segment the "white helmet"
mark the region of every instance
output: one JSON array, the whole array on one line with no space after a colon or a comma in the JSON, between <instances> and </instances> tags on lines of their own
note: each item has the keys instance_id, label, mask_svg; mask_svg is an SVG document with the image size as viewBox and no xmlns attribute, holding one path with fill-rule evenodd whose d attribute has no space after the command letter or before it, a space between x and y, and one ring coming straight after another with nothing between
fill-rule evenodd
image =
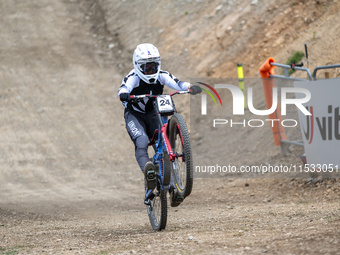
<instances>
[{"instance_id":1,"label":"white helmet","mask_svg":"<svg viewBox=\"0 0 340 255\"><path fill-rule=\"evenodd\" d=\"M133 59L134 68L137 74L141 79L147 83L151 84L155 84L157 81L161 65L161 61L159 51L154 45L146 43L145 44L141 44L137 46L134 52Z\"/></svg>"}]
</instances>

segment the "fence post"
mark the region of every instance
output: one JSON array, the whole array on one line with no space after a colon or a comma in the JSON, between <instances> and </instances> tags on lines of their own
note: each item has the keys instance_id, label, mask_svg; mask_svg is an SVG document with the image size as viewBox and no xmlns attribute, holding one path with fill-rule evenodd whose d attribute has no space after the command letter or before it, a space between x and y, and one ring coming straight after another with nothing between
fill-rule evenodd
<instances>
[{"instance_id":1,"label":"fence post","mask_svg":"<svg viewBox=\"0 0 340 255\"><path fill-rule=\"evenodd\" d=\"M242 63L238 63L237 65L238 77L239 82L239 86L242 91L243 95L244 93L244 79L243 70ZM247 105L245 96L244 99L245 97L244 104L244 109L246 109Z\"/></svg>"},{"instance_id":2,"label":"fence post","mask_svg":"<svg viewBox=\"0 0 340 255\"><path fill-rule=\"evenodd\" d=\"M267 109L270 109L273 103L272 95L273 97L272 88L276 86L275 85L274 79L270 78L270 75L274 75L275 71L274 70L275 66L272 66L271 63L275 63L275 60L272 58L268 58L264 63L259 70L262 78L263 86ZM279 103L279 101L278 100L276 111L271 114L267 115L271 121L271 127L273 135L275 147L281 145L281 139L283 140L287 140L285 132L283 126L281 125L282 119Z\"/></svg>"}]
</instances>

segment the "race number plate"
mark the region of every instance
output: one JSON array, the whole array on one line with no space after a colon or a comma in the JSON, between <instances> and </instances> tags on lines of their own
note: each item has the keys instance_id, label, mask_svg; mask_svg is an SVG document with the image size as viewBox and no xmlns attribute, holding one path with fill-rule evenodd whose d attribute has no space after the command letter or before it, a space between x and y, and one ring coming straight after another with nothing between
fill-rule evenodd
<instances>
[{"instance_id":1,"label":"race number plate","mask_svg":"<svg viewBox=\"0 0 340 255\"><path fill-rule=\"evenodd\" d=\"M173 112L174 110L174 108L171 96L169 95L160 95L162 96L158 96L157 99L158 108L160 113L166 113Z\"/></svg>"}]
</instances>

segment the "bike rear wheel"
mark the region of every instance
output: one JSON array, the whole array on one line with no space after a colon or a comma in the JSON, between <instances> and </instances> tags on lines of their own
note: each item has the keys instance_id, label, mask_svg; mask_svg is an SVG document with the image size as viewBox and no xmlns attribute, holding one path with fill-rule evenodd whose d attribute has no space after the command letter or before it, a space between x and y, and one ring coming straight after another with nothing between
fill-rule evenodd
<instances>
[{"instance_id":1,"label":"bike rear wheel","mask_svg":"<svg viewBox=\"0 0 340 255\"><path fill-rule=\"evenodd\" d=\"M151 203L151 205L148 205L147 208L149 219L153 229L157 231L161 231L159 230L165 229L167 221L167 202L166 191L164 190L158 193L154 198Z\"/></svg>"},{"instance_id":2,"label":"bike rear wheel","mask_svg":"<svg viewBox=\"0 0 340 255\"><path fill-rule=\"evenodd\" d=\"M176 160L172 164L172 172L175 185L179 194L185 198L185 197L189 196L192 190L193 182L193 168L192 155L189 136L188 130L184 118L179 113L174 113L170 120L169 133L169 138L173 153L176 155Z\"/></svg>"}]
</instances>

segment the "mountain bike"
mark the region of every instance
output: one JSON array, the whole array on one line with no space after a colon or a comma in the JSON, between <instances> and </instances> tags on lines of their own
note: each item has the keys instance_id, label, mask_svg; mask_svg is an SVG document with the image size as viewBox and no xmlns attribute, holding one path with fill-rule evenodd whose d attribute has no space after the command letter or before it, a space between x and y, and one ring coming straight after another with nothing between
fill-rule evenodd
<instances>
[{"instance_id":1,"label":"mountain bike","mask_svg":"<svg viewBox=\"0 0 340 255\"><path fill-rule=\"evenodd\" d=\"M154 147L155 153L151 159L156 168L155 179L155 188L152 195L146 193L146 197L152 197L147 207L148 216L153 229L159 231L166 227L167 219L167 193L170 193L171 207L177 206L191 193L193 184L193 169L192 156L189 135L186 123L183 117L176 111L172 96L179 94L186 94L191 92L185 91L176 91L172 93L161 95L130 95L130 101L135 102L141 101L145 98L155 98L153 105L155 113L158 118L159 128L155 131L153 136L148 145Z\"/></svg>"}]
</instances>

